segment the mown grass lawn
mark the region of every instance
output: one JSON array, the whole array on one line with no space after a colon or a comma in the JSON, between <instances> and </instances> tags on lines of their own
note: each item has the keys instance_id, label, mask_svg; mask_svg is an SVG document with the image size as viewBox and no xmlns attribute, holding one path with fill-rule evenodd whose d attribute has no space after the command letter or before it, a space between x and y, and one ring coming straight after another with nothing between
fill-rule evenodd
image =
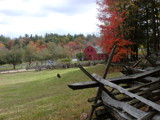
<instances>
[{"instance_id":1,"label":"mown grass lawn","mask_svg":"<svg viewBox=\"0 0 160 120\"><path fill-rule=\"evenodd\" d=\"M72 83L90 80L77 68L72 68L68 69L47 70L38 72L28 72L9 74L0 74L0 120L6 120L10 119L17 120L79 120L80 115L84 112L88 113L90 109L90 105L87 101L88 98L94 96L96 92L95 88L91 89L87 89L74 91L68 88L67 85ZM96 73L102 76L104 69L104 65L99 65L86 68L90 73ZM114 77L120 74L115 72L114 74L110 74L110 76ZM56 77L57 73L62 74L60 79Z\"/></svg>"}]
</instances>

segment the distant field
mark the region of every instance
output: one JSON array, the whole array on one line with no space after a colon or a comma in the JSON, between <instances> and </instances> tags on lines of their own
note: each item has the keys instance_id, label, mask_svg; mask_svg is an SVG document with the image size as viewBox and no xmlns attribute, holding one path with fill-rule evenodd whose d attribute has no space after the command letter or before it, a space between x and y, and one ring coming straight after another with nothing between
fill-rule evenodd
<instances>
[{"instance_id":1,"label":"distant field","mask_svg":"<svg viewBox=\"0 0 160 120\"><path fill-rule=\"evenodd\" d=\"M0 120L6 120L10 119L17 120L79 120L80 115L84 112L88 113L90 109L90 105L87 101L88 98L94 96L96 92L96 89L88 89L76 91L71 90L67 86L68 84L83 81L90 80L77 68L72 68L70 69L48 70L38 72L32 71L34 72L28 72L9 74L0 74ZM91 73L96 73L102 75L104 69L104 65L93 66L86 69ZM119 76L119 73L109 74L109 77ZM62 75L60 79L56 77L57 72Z\"/></svg>"}]
</instances>

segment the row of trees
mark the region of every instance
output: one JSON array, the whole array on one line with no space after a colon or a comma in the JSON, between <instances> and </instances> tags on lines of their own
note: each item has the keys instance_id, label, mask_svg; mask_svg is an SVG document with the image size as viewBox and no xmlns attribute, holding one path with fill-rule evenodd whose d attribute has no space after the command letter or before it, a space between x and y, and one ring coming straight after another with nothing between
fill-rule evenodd
<instances>
[{"instance_id":1,"label":"row of trees","mask_svg":"<svg viewBox=\"0 0 160 120\"><path fill-rule=\"evenodd\" d=\"M138 48L139 46L143 46L147 49L147 53L148 55L153 51L157 53L160 49L160 1L158 0L102 0L98 2L99 8L99 14L98 18L102 23L100 26L102 37L101 46L106 50L104 51L109 52L111 47L115 41L118 41L117 54L117 58L121 58L129 54L131 54L134 59L138 59Z\"/></svg>"},{"instance_id":2,"label":"row of trees","mask_svg":"<svg viewBox=\"0 0 160 120\"><path fill-rule=\"evenodd\" d=\"M29 66L30 66L33 61L39 61L54 60L66 58L76 58L74 57L80 58L80 56L79 56L82 52L84 48L88 45L95 45L95 44L98 39L94 34L85 36L82 34L77 35L73 35L67 34L69 35L62 35L54 34L50 33L52 34L46 34L44 37L36 35L35 36L31 35L30 36L26 34L24 37L22 37L20 36L19 38L11 39L7 37L1 35L0 38L0 64L11 64L14 66L14 70L16 65L21 63L25 61L26 62L28 62Z\"/></svg>"},{"instance_id":3,"label":"row of trees","mask_svg":"<svg viewBox=\"0 0 160 120\"><path fill-rule=\"evenodd\" d=\"M24 63L24 61L29 63L28 65L30 66L33 61L40 61L42 62L48 60L54 60L68 57L68 54L66 49L58 45L58 47L56 44L52 43L48 43L46 47L40 49L35 46L36 45L31 42L26 46L26 48L25 49L21 48L18 48L14 47L8 50L9 49L1 48L0 51L0 64L12 64L14 69L15 69L15 68L17 64L21 64L23 61Z\"/></svg>"}]
</instances>

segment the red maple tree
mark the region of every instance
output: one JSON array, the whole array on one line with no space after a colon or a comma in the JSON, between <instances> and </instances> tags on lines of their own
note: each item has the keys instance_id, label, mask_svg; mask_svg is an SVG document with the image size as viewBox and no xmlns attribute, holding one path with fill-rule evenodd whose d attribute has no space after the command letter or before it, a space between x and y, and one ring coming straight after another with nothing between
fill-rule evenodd
<instances>
[{"instance_id":1,"label":"red maple tree","mask_svg":"<svg viewBox=\"0 0 160 120\"><path fill-rule=\"evenodd\" d=\"M107 54L110 53L110 52L112 48L114 43L116 42L117 44L116 51L115 49L115 54L112 61L114 62L119 61L123 58L130 54L132 52L128 46L134 43L131 43L133 42L124 39L123 30L123 29L125 26L124 21L126 17L124 13L125 13L125 11L121 11L115 8L116 4L117 4L115 0L103 0L96 3L100 6L99 10L99 14L98 18L102 23L103 24L99 25L101 34L101 38L102 38L99 43L100 45Z\"/></svg>"}]
</instances>

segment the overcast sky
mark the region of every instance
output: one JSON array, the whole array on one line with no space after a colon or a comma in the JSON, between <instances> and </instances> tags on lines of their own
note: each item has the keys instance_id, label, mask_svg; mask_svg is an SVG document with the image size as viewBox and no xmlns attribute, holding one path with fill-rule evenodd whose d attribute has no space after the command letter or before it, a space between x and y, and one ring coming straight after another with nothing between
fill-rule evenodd
<instances>
[{"instance_id":1,"label":"overcast sky","mask_svg":"<svg viewBox=\"0 0 160 120\"><path fill-rule=\"evenodd\" d=\"M3 35L10 37L17 37L21 35L28 34L34 34L43 35L46 33L51 33L66 34L68 33L73 34L77 34L81 33L85 34L92 33L98 34L98 30L97 23L98 25L97 14L97 6L95 0L0 0L0 34Z\"/></svg>"}]
</instances>

